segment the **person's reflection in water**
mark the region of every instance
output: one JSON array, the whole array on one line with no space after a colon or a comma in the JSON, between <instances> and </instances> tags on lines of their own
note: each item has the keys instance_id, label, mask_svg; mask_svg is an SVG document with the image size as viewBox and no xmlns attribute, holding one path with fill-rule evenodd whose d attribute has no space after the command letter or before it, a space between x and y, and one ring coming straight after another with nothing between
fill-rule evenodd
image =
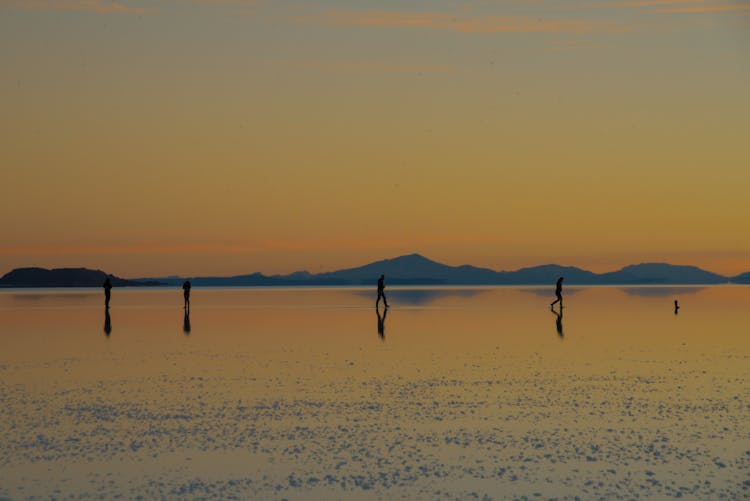
<instances>
[{"instance_id":1,"label":"person's reflection in water","mask_svg":"<svg viewBox=\"0 0 750 501\"><path fill-rule=\"evenodd\" d=\"M111 333L112 330L110 313L108 307L105 307L105 312L104 331L106 336L108 337Z\"/></svg>"},{"instance_id":2,"label":"person's reflection in water","mask_svg":"<svg viewBox=\"0 0 750 501\"><path fill-rule=\"evenodd\" d=\"M679 309L680 307L678 303L678 300L675 299L674 302L674 314L677 315L678 315Z\"/></svg>"},{"instance_id":3,"label":"person's reflection in water","mask_svg":"<svg viewBox=\"0 0 750 501\"><path fill-rule=\"evenodd\" d=\"M560 338L564 338L563 327L563 312L561 307L559 313L553 307L551 311L555 314L556 318L556 327L557 333Z\"/></svg>"},{"instance_id":4,"label":"person's reflection in water","mask_svg":"<svg viewBox=\"0 0 750 501\"><path fill-rule=\"evenodd\" d=\"M187 335L189 335L191 331L190 314L189 307L185 309L183 323L183 332Z\"/></svg>"},{"instance_id":5,"label":"person's reflection in water","mask_svg":"<svg viewBox=\"0 0 750 501\"><path fill-rule=\"evenodd\" d=\"M111 293L112 285L109 277L107 277L102 285L105 293L105 307L109 309L109 305L111 297Z\"/></svg>"},{"instance_id":6,"label":"person's reflection in water","mask_svg":"<svg viewBox=\"0 0 750 501\"><path fill-rule=\"evenodd\" d=\"M388 311L387 307L384 311L383 315L381 317L380 311L377 307L376 310L378 320L377 325L378 334L382 341L385 341L385 332L384 334L385 326L385 320L387 316Z\"/></svg>"}]
</instances>

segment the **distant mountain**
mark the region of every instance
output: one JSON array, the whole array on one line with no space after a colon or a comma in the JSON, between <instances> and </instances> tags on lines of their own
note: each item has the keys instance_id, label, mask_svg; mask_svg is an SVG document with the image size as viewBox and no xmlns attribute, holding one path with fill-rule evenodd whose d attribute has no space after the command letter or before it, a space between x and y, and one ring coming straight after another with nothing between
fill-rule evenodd
<instances>
[{"instance_id":1,"label":"distant mountain","mask_svg":"<svg viewBox=\"0 0 750 501\"><path fill-rule=\"evenodd\" d=\"M127 286L152 285L146 282L137 282L124 279L106 273L100 270L94 270L83 268L71 268L49 269L31 267L15 269L0 278L0 287L100 287L108 276L113 286Z\"/></svg>"},{"instance_id":2,"label":"distant mountain","mask_svg":"<svg viewBox=\"0 0 750 501\"><path fill-rule=\"evenodd\" d=\"M531 285L543 285L554 284L559 277L564 277L566 285L591 285L600 284L599 275L592 272L574 267L570 267L553 264L524 268L512 272L501 272L505 274L504 283L510 284Z\"/></svg>"},{"instance_id":3,"label":"distant mountain","mask_svg":"<svg viewBox=\"0 0 750 501\"><path fill-rule=\"evenodd\" d=\"M642 263L642 264L627 266L618 271L599 275L603 283L624 285L635 284L717 284L730 282L728 278L693 266L679 266L662 263Z\"/></svg>"},{"instance_id":4,"label":"distant mountain","mask_svg":"<svg viewBox=\"0 0 750 501\"><path fill-rule=\"evenodd\" d=\"M679 266L662 263L644 263L625 267L617 271L599 274L578 268L553 264L524 268L513 271L498 271L469 265L451 266L436 262L418 254L410 254L390 259L385 259L354 268L315 274L303 270L286 275L267 275L256 273L225 277L183 277L175 276L155 278L123 279L109 275L115 286L134 285L156 285L179 286L186 280L190 280L193 286L233 287L238 286L346 286L359 285L374 286L380 274L385 274L387 285L553 285L559 276L565 277L565 285L699 285L728 283L729 278L691 266ZM0 279L0 287L27 287L100 286L107 275L102 270L66 269L47 270L40 268L22 268L10 272ZM732 283L750 283L750 272L731 278Z\"/></svg>"},{"instance_id":5,"label":"distant mountain","mask_svg":"<svg viewBox=\"0 0 750 501\"><path fill-rule=\"evenodd\" d=\"M152 283L157 282L161 285L172 286L181 286L186 280L190 281L192 286L226 287L245 286L272 286L295 285L303 285L297 281L264 275L260 273L254 273L252 274L241 275L226 277L217 277L213 276L203 277L182 277L174 276L159 278L140 278L131 280L138 284L145 283Z\"/></svg>"},{"instance_id":6,"label":"distant mountain","mask_svg":"<svg viewBox=\"0 0 750 501\"><path fill-rule=\"evenodd\" d=\"M380 273L386 275L386 283L390 285L545 285L554 284L558 277L564 276L566 285L607 285L710 284L727 282L728 278L690 266L677 266L659 263L651 263L629 266L614 272L599 274L578 268L553 264L524 268L514 271L498 271L469 265L453 266L442 264L415 253L378 261L358 267L316 274L300 271L287 275L267 276L259 273L229 277L200 277L190 278L192 285L221 286L306 286L354 286L361 285L374 286ZM149 279L173 285L180 285L186 278L180 277Z\"/></svg>"},{"instance_id":7,"label":"distant mountain","mask_svg":"<svg viewBox=\"0 0 750 501\"><path fill-rule=\"evenodd\" d=\"M489 269L479 268L467 265L454 267L438 263L418 254L411 254L379 261L360 267L313 275L311 279L316 281L320 280L345 285L370 285L376 281L380 274L385 274L389 284L433 285L438 284L488 284L497 282L498 272Z\"/></svg>"}]
</instances>

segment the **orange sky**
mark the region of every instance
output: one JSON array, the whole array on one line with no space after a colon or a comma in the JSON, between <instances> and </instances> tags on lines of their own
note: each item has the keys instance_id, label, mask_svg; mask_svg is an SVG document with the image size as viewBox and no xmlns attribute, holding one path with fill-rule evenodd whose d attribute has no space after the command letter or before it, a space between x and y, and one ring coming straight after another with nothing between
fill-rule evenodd
<instances>
[{"instance_id":1,"label":"orange sky","mask_svg":"<svg viewBox=\"0 0 750 501\"><path fill-rule=\"evenodd\" d=\"M86 266L125 276L331 270L416 251L451 265L468 263L502 269L553 262L602 271L644 261L695 264L727 275L750 270L749 202L750 130L750 10L746 4L706 0L573 3L567 2L430 2L340 2L188 1L0 0L0 60L6 76L0 82L0 210L0 274L19 266Z\"/></svg>"}]
</instances>

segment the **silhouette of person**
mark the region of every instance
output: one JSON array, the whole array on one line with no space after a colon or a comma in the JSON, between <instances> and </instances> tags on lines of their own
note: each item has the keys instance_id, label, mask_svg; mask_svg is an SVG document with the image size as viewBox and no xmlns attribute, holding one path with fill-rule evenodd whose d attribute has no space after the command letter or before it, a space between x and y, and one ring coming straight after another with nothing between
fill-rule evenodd
<instances>
[{"instance_id":1,"label":"silhouette of person","mask_svg":"<svg viewBox=\"0 0 750 501\"><path fill-rule=\"evenodd\" d=\"M186 335L190 334L191 330L190 316L189 307L185 309L185 311L183 321L183 331Z\"/></svg>"},{"instance_id":2,"label":"silhouette of person","mask_svg":"<svg viewBox=\"0 0 750 501\"><path fill-rule=\"evenodd\" d=\"M190 281L185 281L182 286L184 293L184 305L185 309L189 309L190 305L190 293L191 285Z\"/></svg>"},{"instance_id":3,"label":"silhouette of person","mask_svg":"<svg viewBox=\"0 0 750 501\"><path fill-rule=\"evenodd\" d=\"M111 319L108 307L105 307L105 313L104 330L105 334L107 337L111 334L112 328L111 323Z\"/></svg>"},{"instance_id":4,"label":"silhouette of person","mask_svg":"<svg viewBox=\"0 0 750 501\"><path fill-rule=\"evenodd\" d=\"M111 293L112 285L109 277L107 277L103 284L103 286L105 293L105 308L109 308L109 305L111 297Z\"/></svg>"},{"instance_id":5,"label":"silhouette of person","mask_svg":"<svg viewBox=\"0 0 750 501\"><path fill-rule=\"evenodd\" d=\"M559 314L554 308L552 308L552 312L556 315L556 327L557 333L560 338L564 338L563 329L563 312L561 307Z\"/></svg>"},{"instance_id":6,"label":"silhouette of person","mask_svg":"<svg viewBox=\"0 0 750 501\"><path fill-rule=\"evenodd\" d=\"M381 315L379 310L376 306L376 310L378 321L377 326L378 334L382 341L386 340L385 339L384 328L385 330L385 322L387 315L388 309L386 308L382 316Z\"/></svg>"},{"instance_id":7,"label":"silhouette of person","mask_svg":"<svg viewBox=\"0 0 750 501\"><path fill-rule=\"evenodd\" d=\"M556 303L560 302L560 308L562 308L562 283L564 279L564 277L559 277L556 283L556 288L555 292L557 299L550 304L552 308Z\"/></svg>"},{"instance_id":8,"label":"silhouette of person","mask_svg":"<svg viewBox=\"0 0 750 501\"><path fill-rule=\"evenodd\" d=\"M377 285L377 294L378 294L376 302L376 309L377 309L379 302L382 296L385 305L385 309L389 307L384 291L385 286L384 283L384 276L382 273L378 280Z\"/></svg>"},{"instance_id":9,"label":"silhouette of person","mask_svg":"<svg viewBox=\"0 0 750 501\"><path fill-rule=\"evenodd\" d=\"M674 302L674 314L677 315L680 307L678 303L678 300L675 299Z\"/></svg>"}]
</instances>

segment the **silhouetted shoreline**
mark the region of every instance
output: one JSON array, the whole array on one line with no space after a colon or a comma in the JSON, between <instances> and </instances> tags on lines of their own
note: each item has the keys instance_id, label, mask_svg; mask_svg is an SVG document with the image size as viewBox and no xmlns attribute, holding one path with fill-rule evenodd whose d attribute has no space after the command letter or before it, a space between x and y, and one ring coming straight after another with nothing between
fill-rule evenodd
<instances>
[{"instance_id":1,"label":"silhouetted shoreline","mask_svg":"<svg viewBox=\"0 0 750 501\"><path fill-rule=\"evenodd\" d=\"M372 277L385 273L391 286L490 286L497 285L528 286L547 285L554 282L560 276L565 276L566 284L571 286L600 285L640 286L661 285L687 285L750 284L750 272L730 277L717 274L692 266L673 265L664 263L645 263L627 266L614 272L596 273L579 268L553 264L524 268L513 271L499 271L467 265L449 266L427 259L417 253L371 263L360 267L322 273L297 272L286 275L266 275L259 273L221 277L217 276L191 277L178 276L123 279L102 271L83 268L66 268L49 270L42 268L18 268L0 278L0 288L98 287L106 277L110 278L114 287L181 286L187 279L196 287L235 287L258 286L268 287L325 286L367 286L372 284Z\"/></svg>"}]
</instances>

